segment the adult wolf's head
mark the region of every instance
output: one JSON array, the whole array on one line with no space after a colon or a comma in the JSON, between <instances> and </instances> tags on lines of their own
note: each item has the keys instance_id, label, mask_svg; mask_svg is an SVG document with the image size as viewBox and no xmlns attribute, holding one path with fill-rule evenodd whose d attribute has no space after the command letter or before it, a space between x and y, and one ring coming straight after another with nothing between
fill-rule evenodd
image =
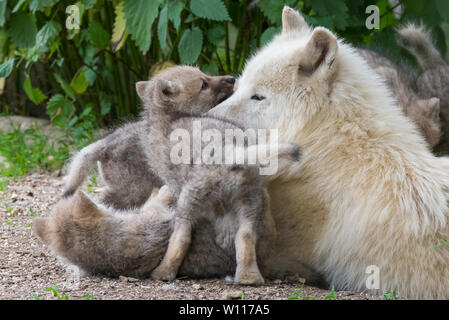
<instances>
[{"instance_id":1,"label":"adult wolf's head","mask_svg":"<svg viewBox=\"0 0 449 320\"><path fill-rule=\"evenodd\" d=\"M291 8L285 7L282 13L282 32L256 54L247 64L239 80L237 89L231 97L210 111L212 115L222 116L238 121L243 121L243 125L255 128L279 128L281 136L284 132L297 132L318 115L325 121L332 121L360 111L360 106L370 105L374 108L380 105L395 105L388 96L386 87L375 77L374 73L352 47L339 40L328 30L322 27L310 28L299 13ZM283 140L292 138L284 136ZM320 120L313 123L318 124Z\"/></svg>"},{"instance_id":2,"label":"adult wolf's head","mask_svg":"<svg viewBox=\"0 0 449 320\"><path fill-rule=\"evenodd\" d=\"M336 37L326 29L320 27L313 29L308 26L301 15L291 8L285 7L282 14L282 33L275 37L273 41L255 55L247 64L239 81L239 85L233 96L212 110L210 113L238 119L243 116L255 127L272 127L272 119L283 118L282 113L296 112L300 108L307 112L313 113L314 106L320 105L319 97L327 97L329 93L338 62L337 59L338 45ZM296 111L287 106L297 105ZM300 106L296 102L303 101ZM270 119L269 123L265 119Z\"/></svg>"}]
</instances>

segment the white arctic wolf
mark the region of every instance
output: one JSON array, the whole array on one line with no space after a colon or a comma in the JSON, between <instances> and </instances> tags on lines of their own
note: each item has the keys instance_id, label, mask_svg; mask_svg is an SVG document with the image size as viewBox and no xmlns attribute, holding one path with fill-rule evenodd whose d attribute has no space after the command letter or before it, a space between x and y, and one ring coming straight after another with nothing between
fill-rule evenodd
<instances>
[{"instance_id":1,"label":"white arctic wolf","mask_svg":"<svg viewBox=\"0 0 449 320\"><path fill-rule=\"evenodd\" d=\"M376 286L376 280L366 273L372 264L379 268L379 293L394 289L401 297L420 298L449 298L449 246L436 246L449 236L448 214L449 184L449 159L435 157L429 152L415 125L404 116L389 94L387 88L352 47L338 39L327 29L320 27L314 29L308 26L298 12L286 7L283 11L283 32L248 62L233 96L209 112L237 120L243 119L247 126L258 128L278 128L280 142L293 141L304 147L303 161L293 166L269 187L273 211L278 229L278 257L272 257L279 267L288 269L298 260L322 273L329 283L339 289L365 291L367 281Z\"/></svg>"}]
</instances>

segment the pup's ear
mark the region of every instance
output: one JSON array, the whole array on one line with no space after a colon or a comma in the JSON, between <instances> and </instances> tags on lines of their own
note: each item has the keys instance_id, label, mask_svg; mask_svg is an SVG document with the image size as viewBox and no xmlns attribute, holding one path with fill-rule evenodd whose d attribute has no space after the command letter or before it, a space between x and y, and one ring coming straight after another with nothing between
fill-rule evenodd
<instances>
[{"instance_id":1,"label":"pup's ear","mask_svg":"<svg viewBox=\"0 0 449 320\"><path fill-rule=\"evenodd\" d=\"M178 84L176 82L162 79L159 79L157 83L157 91L162 101L168 102L175 96L179 93L180 89Z\"/></svg>"},{"instance_id":2,"label":"pup's ear","mask_svg":"<svg viewBox=\"0 0 449 320\"><path fill-rule=\"evenodd\" d=\"M434 97L427 100L428 110L428 115L434 122L439 123L440 119L439 115L440 113L440 99L435 97Z\"/></svg>"},{"instance_id":3,"label":"pup's ear","mask_svg":"<svg viewBox=\"0 0 449 320\"><path fill-rule=\"evenodd\" d=\"M136 83L136 89L137 93L141 100L145 100L148 98L147 89L150 86L151 82L152 81L140 81Z\"/></svg>"},{"instance_id":4,"label":"pup's ear","mask_svg":"<svg viewBox=\"0 0 449 320\"><path fill-rule=\"evenodd\" d=\"M33 220L33 232L41 239L44 244L49 245L51 241L49 226L49 218L36 218L34 219Z\"/></svg>"},{"instance_id":5,"label":"pup's ear","mask_svg":"<svg viewBox=\"0 0 449 320\"><path fill-rule=\"evenodd\" d=\"M84 192L81 191L77 193L76 198L74 205L74 215L80 218L97 217L102 216L102 212L98 207Z\"/></svg>"},{"instance_id":6,"label":"pup's ear","mask_svg":"<svg viewBox=\"0 0 449 320\"><path fill-rule=\"evenodd\" d=\"M337 55L338 47L337 39L331 32L324 28L317 27L313 32L311 37L307 43L304 49L301 50L294 56L299 57L299 72L307 76L309 76L318 73L326 77L330 76L335 71L335 60Z\"/></svg>"},{"instance_id":7,"label":"pup's ear","mask_svg":"<svg viewBox=\"0 0 449 320\"><path fill-rule=\"evenodd\" d=\"M299 12L287 6L284 6L282 14L282 35L286 35L293 32L298 31L299 31L303 28L309 27L308 26L304 19L300 14Z\"/></svg>"}]
</instances>

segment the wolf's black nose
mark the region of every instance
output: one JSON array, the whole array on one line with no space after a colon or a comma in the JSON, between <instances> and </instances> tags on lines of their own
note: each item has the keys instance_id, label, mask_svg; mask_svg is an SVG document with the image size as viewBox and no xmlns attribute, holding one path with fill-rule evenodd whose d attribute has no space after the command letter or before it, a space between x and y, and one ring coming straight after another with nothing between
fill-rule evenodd
<instances>
[{"instance_id":1,"label":"wolf's black nose","mask_svg":"<svg viewBox=\"0 0 449 320\"><path fill-rule=\"evenodd\" d=\"M235 78L233 76L229 76L226 80L228 83L233 84L235 83Z\"/></svg>"}]
</instances>

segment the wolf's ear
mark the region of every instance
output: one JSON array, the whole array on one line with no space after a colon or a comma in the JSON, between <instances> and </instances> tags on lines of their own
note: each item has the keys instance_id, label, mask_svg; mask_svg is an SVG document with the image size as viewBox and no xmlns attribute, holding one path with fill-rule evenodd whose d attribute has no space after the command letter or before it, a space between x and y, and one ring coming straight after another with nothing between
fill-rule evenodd
<instances>
[{"instance_id":1,"label":"wolf's ear","mask_svg":"<svg viewBox=\"0 0 449 320\"><path fill-rule=\"evenodd\" d=\"M159 79L157 83L157 91L162 101L168 102L179 93L180 89L178 84L175 82L162 79Z\"/></svg>"},{"instance_id":2,"label":"wolf's ear","mask_svg":"<svg viewBox=\"0 0 449 320\"><path fill-rule=\"evenodd\" d=\"M324 28L317 27L313 32L311 37L304 48L295 56L299 56L299 72L307 76L310 76L318 72L325 77L333 74L335 67L335 60L337 55L338 47L337 39L331 32Z\"/></svg>"},{"instance_id":3,"label":"wolf's ear","mask_svg":"<svg viewBox=\"0 0 449 320\"><path fill-rule=\"evenodd\" d=\"M97 217L102 215L102 212L97 206L84 192L81 191L77 193L75 202L74 207L74 214L78 217L82 218L93 217Z\"/></svg>"},{"instance_id":4,"label":"wolf's ear","mask_svg":"<svg viewBox=\"0 0 449 320\"><path fill-rule=\"evenodd\" d=\"M284 6L282 14L282 35L286 35L295 31L299 31L303 28L308 26L304 19L300 14L299 12L287 6Z\"/></svg>"},{"instance_id":5,"label":"wolf's ear","mask_svg":"<svg viewBox=\"0 0 449 320\"><path fill-rule=\"evenodd\" d=\"M49 245L51 241L51 238L49 234L50 233L49 228L49 218L37 218L33 219L33 232L41 239L44 244Z\"/></svg>"},{"instance_id":6,"label":"wolf's ear","mask_svg":"<svg viewBox=\"0 0 449 320\"><path fill-rule=\"evenodd\" d=\"M136 89L137 93L141 100L144 100L148 98L147 89L150 86L151 82L152 81L140 81L136 83Z\"/></svg>"}]
</instances>

